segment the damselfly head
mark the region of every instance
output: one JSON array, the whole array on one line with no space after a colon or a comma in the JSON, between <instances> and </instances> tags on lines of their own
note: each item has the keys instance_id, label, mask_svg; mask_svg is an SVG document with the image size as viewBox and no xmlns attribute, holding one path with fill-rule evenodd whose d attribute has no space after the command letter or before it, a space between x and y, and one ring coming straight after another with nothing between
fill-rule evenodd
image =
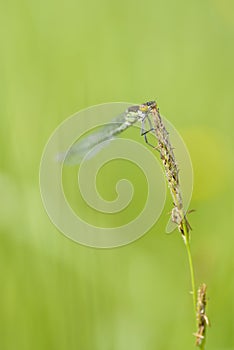
<instances>
[{"instance_id":1,"label":"damselfly head","mask_svg":"<svg viewBox=\"0 0 234 350\"><path fill-rule=\"evenodd\" d=\"M158 107L156 101L149 101L145 103L144 103L140 106L140 110L143 112L149 112L153 110L158 109Z\"/></svg>"},{"instance_id":2,"label":"damselfly head","mask_svg":"<svg viewBox=\"0 0 234 350\"><path fill-rule=\"evenodd\" d=\"M149 101L144 104L147 105L149 107L150 107L154 108L156 105L156 101Z\"/></svg>"}]
</instances>

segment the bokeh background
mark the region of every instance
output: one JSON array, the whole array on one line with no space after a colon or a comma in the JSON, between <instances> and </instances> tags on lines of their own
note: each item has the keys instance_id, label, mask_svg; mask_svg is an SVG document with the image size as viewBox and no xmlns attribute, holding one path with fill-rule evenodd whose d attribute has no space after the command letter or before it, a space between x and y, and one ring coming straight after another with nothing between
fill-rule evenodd
<instances>
[{"instance_id":1,"label":"bokeh background","mask_svg":"<svg viewBox=\"0 0 234 350\"><path fill-rule=\"evenodd\" d=\"M1 152L0 189L1 202L0 219L0 349L5 350L49 349L112 350L190 349L194 347L194 322L187 257L180 235L176 232L170 235L164 233L171 205L170 198L159 222L139 240L125 247L108 250L101 250L84 247L71 241L58 232L49 219L41 202L38 177L41 154L50 135L56 127L70 115L83 108L104 102L121 101L139 103L156 98L162 112L179 130L189 149L194 169L194 189L191 207L197 210L189 218L193 227L192 246L197 283L205 281L208 286L208 312L212 327L208 330L207 349L234 349L233 332L233 248L234 240L232 224L233 213L231 188L233 118L234 4L232 0L164 1L74 1L47 1L1 1L0 15L1 39L0 72L0 148ZM138 175L136 209L144 196L144 178ZM108 171L108 176L114 175L114 184L120 168L120 178L125 176L123 169L115 164ZM134 179L135 167L125 175Z\"/></svg>"}]
</instances>

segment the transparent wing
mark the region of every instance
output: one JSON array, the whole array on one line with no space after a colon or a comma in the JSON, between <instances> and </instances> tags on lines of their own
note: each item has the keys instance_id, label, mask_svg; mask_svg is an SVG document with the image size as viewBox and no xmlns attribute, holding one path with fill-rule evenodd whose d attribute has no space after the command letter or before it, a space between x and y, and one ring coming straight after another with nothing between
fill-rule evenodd
<instances>
[{"instance_id":1,"label":"transparent wing","mask_svg":"<svg viewBox=\"0 0 234 350\"><path fill-rule=\"evenodd\" d=\"M107 146L112 139L114 139L114 136L121 132L123 128L121 128L125 122L126 113L123 113L115 118L109 123L89 135L82 138L72 145L70 149L67 152L59 153L56 158L57 161L62 162L67 165L75 165L80 163L85 156L89 153L87 159L89 159L96 155L102 149Z\"/></svg>"}]
</instances>

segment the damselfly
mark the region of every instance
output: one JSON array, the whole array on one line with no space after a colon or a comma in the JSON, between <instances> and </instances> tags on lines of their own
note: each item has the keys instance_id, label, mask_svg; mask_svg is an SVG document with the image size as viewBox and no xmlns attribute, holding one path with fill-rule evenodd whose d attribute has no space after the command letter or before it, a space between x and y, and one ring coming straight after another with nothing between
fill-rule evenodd
<instances>
[{"instance_id":1,"label":"damselfly","mask_svg":"<svg viewBox=\"0 0 234 350\"><path fill-rule=\"evenodd\" d=\"M152 146L148 141L147 137L147 133L153 129L150 117L153 112L158 111L158 107L156 101L150 101L139 105L135 105L130 107L126 109L126 111L116 117L109 123L102 127L98 130L78 141L70 148L68 152L58 155L58 160L71 165L79 164L85 155L86 156L89 152L88 158L90 158L95 154L110 141L117 135L121 133L137 122L141 122L141 134L144 138L146 143ZM148 122L148 128L146 131L145 126ZM94 153L91 149L95 149Z\"/></svg>"}]
</instances>

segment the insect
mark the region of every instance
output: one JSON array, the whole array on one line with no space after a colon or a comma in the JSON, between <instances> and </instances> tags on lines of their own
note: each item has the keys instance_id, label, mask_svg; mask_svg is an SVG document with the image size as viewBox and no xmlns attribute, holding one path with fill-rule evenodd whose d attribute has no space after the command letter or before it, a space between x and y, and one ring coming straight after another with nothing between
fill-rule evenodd
<instances>
[{"instance_id":1,"label":"insect","mask_svg":"<svg viewBox=\"0 0 234 350\"><path fill-rule=\"evenodd\" d=\"M135 105L128 108L121 114L111 120L111 122L102 127L98 130L78 141L70 148L68 152L59 154L57 157L57 160L62 161L66 164L70 165L74 165L79 164L85 155L89 153L88 159L90 158L100 151L103 147L117 135L123 132L137 122L141 122L141 136L144 136L145 141L149 146L155 147L148 142L147 136L148 132L154 130L150 118L151 114L158 110L157 102L153 101L149 101L140 105ZM149 128L145 130L146 123L148 123ZM90 151L94 148L95 146L95 151Z\"/></svg>"}]
</instances>

